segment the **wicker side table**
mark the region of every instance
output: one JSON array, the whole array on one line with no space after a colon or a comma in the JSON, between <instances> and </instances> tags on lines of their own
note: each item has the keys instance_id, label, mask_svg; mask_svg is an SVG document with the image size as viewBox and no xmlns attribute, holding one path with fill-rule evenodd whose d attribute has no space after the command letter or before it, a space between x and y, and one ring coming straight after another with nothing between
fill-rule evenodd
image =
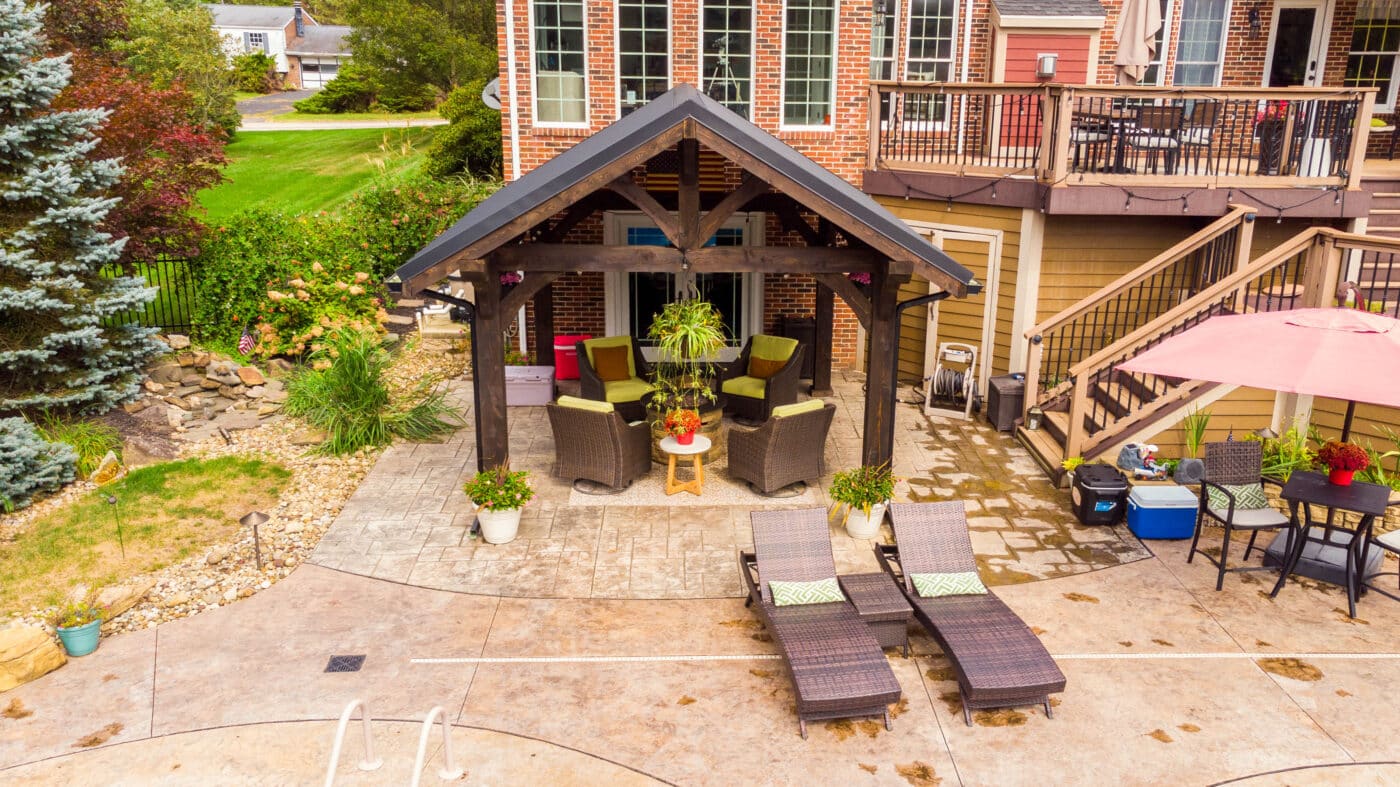
<instances>
[{"instance_id":1,"label":"wicker side table","mask_svg":"<svg viewBox=\"0 0 1400 787\"><path fill-rule=\"evenodd\" d=\"M871 630L882 647L902 647L905 656L909 656L908 625L914 612L894 582L886 573L862 573L838 577L839 584L856 609L859 616Z\"/></svg>"}]
</instances>

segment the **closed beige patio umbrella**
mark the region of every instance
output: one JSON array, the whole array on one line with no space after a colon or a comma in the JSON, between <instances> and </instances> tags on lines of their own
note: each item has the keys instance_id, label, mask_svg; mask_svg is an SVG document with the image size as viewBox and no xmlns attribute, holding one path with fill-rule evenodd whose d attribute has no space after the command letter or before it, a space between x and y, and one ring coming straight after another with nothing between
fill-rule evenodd
<instances>
[{"instance_id":1,"label":"closed beige patio umbrella","mask_svg":"<svg viewBox=\"0 0 1400 787\"><path fill-rule=\"evenodd\" d=\"M1158 0L1124 0L1114 33L1114 40L1117 45L1115 63L1118 73L1118 85L1136 85L1143 79L1149 65L1156 55L1156 35L1162 27L1161 11Z\"/></svg>"}]
</instances>

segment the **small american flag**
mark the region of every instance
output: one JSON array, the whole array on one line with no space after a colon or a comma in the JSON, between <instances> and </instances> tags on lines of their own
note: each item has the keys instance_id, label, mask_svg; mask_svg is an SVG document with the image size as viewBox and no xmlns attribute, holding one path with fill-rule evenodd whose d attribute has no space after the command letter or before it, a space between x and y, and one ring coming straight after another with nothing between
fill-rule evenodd
<instances>
[{"instance_id":1,"label":"small american flag","mask_svg":"<svg viewBox=\"0 0 1400 787\"><path fill-rule=\"evenodd\" d=\"M246 355L252 351L256 344L256 340L253 335L246 326L239 340L237 346L239 353Z\"/></svg>"}]
</instances>

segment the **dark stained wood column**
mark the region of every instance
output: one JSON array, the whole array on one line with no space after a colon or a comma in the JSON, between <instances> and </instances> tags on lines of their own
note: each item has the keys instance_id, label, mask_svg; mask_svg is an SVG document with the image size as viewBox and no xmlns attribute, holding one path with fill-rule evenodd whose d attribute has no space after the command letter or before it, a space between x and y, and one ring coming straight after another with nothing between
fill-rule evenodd
<instances>
[{"instance_id":1,"label":"dark stained wood column","mask_svg":"<svg viewBox=\"0 0 1400 787\"><path fill-rule=\"evenodd\" d=\"M503 321L499 275L489 265L485 276L475 282L477 312L476 333L473 337L477 365L472 378L477 387L479 442L478 470L484 470L503 464L509 454L507 414L505 402Z\"/></svg>"},{"instance_id":2,"label":"dark stained wood column","mask_svg":"<svg viewBox=\"0 0 1400 787\"><path fill-rule=\"evenodd\" d=\"M816 282L815 314L815 334L813 346L814 358L813 380L810 394L815 397L830 396L833 392L831 385L832 357L834 318L834 292L822 283Z\"/></svg>"},{"instance_id":3,"label":"dark stained wood column","mask_svg":"<svg viewBox=\"0 0 1400 787\"><path fill-rule=\"evenodd\" d=\"M872 274L871 291L871 316L868 333L866 404L863 437L862 462L868 465L881 465L892 461L894 434L894 396L896 383L895 366L897 351L895 332L896 309L900 284L905 277L892 275L883 269Z\"/></svg>"},{"instance_id":4,"label":"dark stained wood column","mask_svg":"<svg viewBox=\"0 0 1400 787\"><path fill-rule=\"evenodd\" d=\"M535 336L536 365L555 366L555 358L553 350L554 312L552 285L547 285L537 292L533 298L533 324Z\"/></svg>"}]
</instances>

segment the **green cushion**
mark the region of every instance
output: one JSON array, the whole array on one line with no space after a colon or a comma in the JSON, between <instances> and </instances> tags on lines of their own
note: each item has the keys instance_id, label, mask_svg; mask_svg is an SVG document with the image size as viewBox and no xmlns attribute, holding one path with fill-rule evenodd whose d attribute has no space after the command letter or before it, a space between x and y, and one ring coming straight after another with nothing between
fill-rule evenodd
<instances>
[{"instance_id":1,"label":"green cushion","mask_svg":"<svg viewBox=\"0 0 1400 787\"><path fill-rule=\"evenodd\" d=\"M614 412L614 405L607 402L602 402L570 396L560 396L556 402L558 406L566 407L597 412L609 413Z\"/></svg>"},{"instance_id":2,"label":"green cushion","mask_svg":"<svg viewBox=\"0 0 1400 787\"><path fill-rule=\"evenodd\" d=\"M798 415L804 413L821 410L825 407L825 402L820 399L810 399L805 401L791 404L774 407L771 412L771 416L775 418L780 418Z\"/></svg>"},{"instance_id":3,"label":"green cushion","mask_svg":"<svg viewBox=\"0 0 1400 787\"><path fill-rule=\"evenodd\" d=\"M1236 510L1255 510L1268 507L1268 500L1261 483L1257 482L1239 485L1220 485L1234 496ZM1225 512L1229 507L1229 501L1225 494L1216 488L1207 486L1208 507Z\"/></svg>"},{"instance_id":4,"label":"green cushion","mask_svg":"<svg viewBox=\"0 0 1400 787\"><path fill-rule=\"evenodd\" d=\"M918 594L922 597L933 598L958 595L985 595L987 591L976 572L959 572L957 573L936 573L912 574L911 579Z\"/></svg>"},{"instance_id":5,"label":"green cushion","mask_svg":"<svg viewBox=\"0 0 1400 787\"><path fill-rule=\"evenodd\" d=\"M808 582L788 581L770 581L769 587L775 606L801 605L842 602L846 600L840 589L837 579L833 577L826 579Z\"/></svg>"},{"instance_id":6,"label":"green cushion","mask_svg":"<svg viewBox=\"0 0 1400 787\"><path fill-rule=\"evenodd\" d=\"M637 373L635 366L635 360L631 351L632 337L624 335L591 339L583 342L589 365L596 369L593 356L593 349L600 347L611 347L624 346L628 348L627 362L629 376L636 377Z\"/></svg>"},{"instance_id":7,"label":"green cushion","mask_svg":"<svg viewBox=\"0 0 1400 787\"><path fill-rule=\"evenodd\" d=\"M785 361L789 359L800 343L795 339L758 334L751 337L751 344L750 355L773 361Z\"/></svg>"},{"instance_id":8,"label":"green cushion","mask_svg":"<svg viewBox=\"0 0 1400 787\"><path fill-rule=\"evenodd\" d=\"M605 400L609 402L631 402L638 401L653 390L653 386L645 381L635 377L628 380L608 382L604 383Z\"/></svg>"},{"instance_id":9,"label":"green cushion","mask_svg":"<svg viewBox=\"0 0 1400 787\"><path fill-rule=\"evenodd\" d=\"M764 397L766 389L766 381L761 379L747 376L742 376L728 379L723 382L721 387L722 393L760 399Z\"/></svg>"}]
</instances>

